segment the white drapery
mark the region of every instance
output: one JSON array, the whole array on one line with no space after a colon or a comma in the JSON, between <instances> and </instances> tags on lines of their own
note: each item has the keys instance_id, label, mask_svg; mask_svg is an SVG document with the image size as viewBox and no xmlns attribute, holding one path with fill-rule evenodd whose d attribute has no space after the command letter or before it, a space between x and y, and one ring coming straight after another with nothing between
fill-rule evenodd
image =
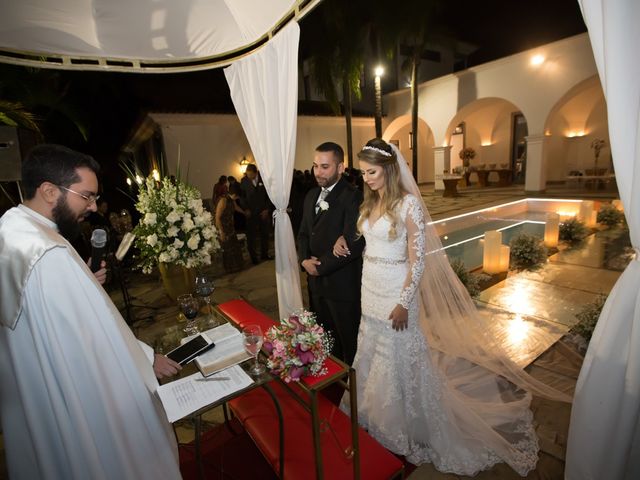
<instances>
[{"instance_id":1,"label":"white drapery","mask_svg":"<svg viewBox=\"0 0 640 480\"><path fill-rule=\"evenodd\" d=\"M320 1L290 0L21 0L0 0L0 58L3 62L63 69L157 72L198 70L227 65L258 46L293 17L298 21Z\"/></svg>"},{"instance_id":2,"label":"white drapery","mask_svg":"<svg viewBox=\"0 0 640 480\"><path fill-rule=\"evenodd\" d=\"M607 103L611 147L620 196L624 206L632 244L636 251L636 260L631 262L610 293L589 346L577 384L570 425L566 463L565 476L568 480L627 479L640 479L640 261L638 248L640 244L640 63L637 58L640 47L640 2L636 0L579 0L588 30L597 66Z\"/></svg>"},{"instance_id":3,"label":"white drapery","mask_svg":"<svg viewBox=\"0 0 640 480\"><path fill-rule=\"evenodd\" d=\"M300 30L297 22L291 22L258 52L236 62L224 70L231 93L231 97L253 153L269 197L276 208L274 213L275 225L275 257L279 312L281 318L302 307L299 268L290 218L286 211L290 193L295 155L297 110L297 61Z\"/></svg>"}]
</instances>

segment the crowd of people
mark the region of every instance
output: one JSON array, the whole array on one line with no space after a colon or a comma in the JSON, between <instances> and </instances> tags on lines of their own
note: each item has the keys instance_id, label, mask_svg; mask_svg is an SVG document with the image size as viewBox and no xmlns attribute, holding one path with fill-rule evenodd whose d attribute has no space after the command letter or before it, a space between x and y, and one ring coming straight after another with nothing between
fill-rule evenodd
<instances>
[{"instance_id":1,"label":"crowd of people","mask_svg":"<svg viewBox=\"0 0 640 480\"><path fill-rule=\"evenodd\" d=\"M300 265L308 277L309 307L335 340L334 353L357 371L358 422L385 447L415 464L433 463L438 470L469 476L504 461L523 477L536 466L538 446L530 408L531 393L566 402L569 398L531 377L509 359L448 263L417 186L398 148L377 138L368 142L358 154L360 174L345 173L344 152L335 142L319 144L313 156L313 183L305 171L295 173L290 214L298 217L297 238ZM176 374L180 367L137 340L102 287L105 266L94 273L69 242L79 234L81 222L90 215L95 224L106 224L107 209L98 197L99 166L92 158L57 145L40 145L32 150L23 163L24 203L6 212L0 219L0 413L10 476L20 478L180 478L176 440L156 395L157 379ZM248 252L254 263L270 258L268 246L272 207L256 166L250 164L240 183L221 178L213 191L215 218L225 254L224 265L230 271L241 267L234 215L244 218ZM345 395L340 407L349 414L349 398Z\"/></svg>"}]
</instances>

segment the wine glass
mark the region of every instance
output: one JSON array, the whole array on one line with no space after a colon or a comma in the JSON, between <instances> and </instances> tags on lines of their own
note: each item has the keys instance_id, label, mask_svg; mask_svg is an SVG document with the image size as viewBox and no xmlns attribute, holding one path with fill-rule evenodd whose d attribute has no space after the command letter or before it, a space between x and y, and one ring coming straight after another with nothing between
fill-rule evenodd
<instances>
[{"instance_id":1,"label":"wine glass","mask_svg":"<svg viewBox=\"0 0 640 480\"><path fill-rule=\"evenodd\" d=\"M187 323L183 331L189 335L194 335L198 333L197 323L194 321L198 314L199 304L198 300L191 294L186 294L178 296L177 301L183 315L187 318Z\"/></svg>"},{"instance_id":2,"label":"wine glass","mask_svg":"<svg viewBox=\"0 0 640 480\"><path fill-rule=\"evenodd\" d=\"M265 367L258 362L258 355L262 346L264 339L262 331L259 325L248 325L242 329L243 340L243 344L246 352L253 357L255 360L254 366L248 372L256 376L261 374L265 371Z\"/></svg>"},{"instance_id":3,"label":"wine glass","mask_svg":"<svg viewBox=\"0 0 640 480\"><path fill-rule=\"evenodd\" d=\"M211 295L215 288L213 281L206 275L201 274L196 276L195 283L195 293L199 298L203 300L207 307L207 313L210 321L212 320L211 309Z\"/></svg>"}]
</instances>

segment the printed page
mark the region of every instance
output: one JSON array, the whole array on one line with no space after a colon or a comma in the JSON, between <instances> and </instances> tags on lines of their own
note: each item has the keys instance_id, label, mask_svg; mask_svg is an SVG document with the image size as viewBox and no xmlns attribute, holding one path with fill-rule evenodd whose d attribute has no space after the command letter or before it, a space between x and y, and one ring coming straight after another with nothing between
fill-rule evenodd
<instances>
[{"instance_id":1,"label":"printed page","mask_svg":"<svg viewBox=\"0 0 640 480\"><path fill-rule=\"evenodd\" d=\"M168 420L172 423L192 413L225 397L245 388L254 382L251 378L240 366L234 366L209 377L205 377L199 372L189 376L160 386L157 391L165 410Z\"/></svg>"}]
</instances>

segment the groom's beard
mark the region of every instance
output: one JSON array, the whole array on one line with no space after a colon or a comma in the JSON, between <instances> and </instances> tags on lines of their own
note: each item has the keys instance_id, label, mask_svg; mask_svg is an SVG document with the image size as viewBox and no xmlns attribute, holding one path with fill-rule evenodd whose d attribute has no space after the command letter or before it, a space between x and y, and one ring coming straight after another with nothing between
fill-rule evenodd
<instances>
[{"instance_id":1,"label":"groom's beard","mask_svg":"<svg viewBox=\"0 0 640 480\"><path fill-rule=\"evenodd\" d=\"M52 211L53 219L57 226L60 234L70 242L76 239L79 235L81 231L80 225L77 217L68 206L66 201L66 197L61 195Z\"/></svg>"}]
</instances>

